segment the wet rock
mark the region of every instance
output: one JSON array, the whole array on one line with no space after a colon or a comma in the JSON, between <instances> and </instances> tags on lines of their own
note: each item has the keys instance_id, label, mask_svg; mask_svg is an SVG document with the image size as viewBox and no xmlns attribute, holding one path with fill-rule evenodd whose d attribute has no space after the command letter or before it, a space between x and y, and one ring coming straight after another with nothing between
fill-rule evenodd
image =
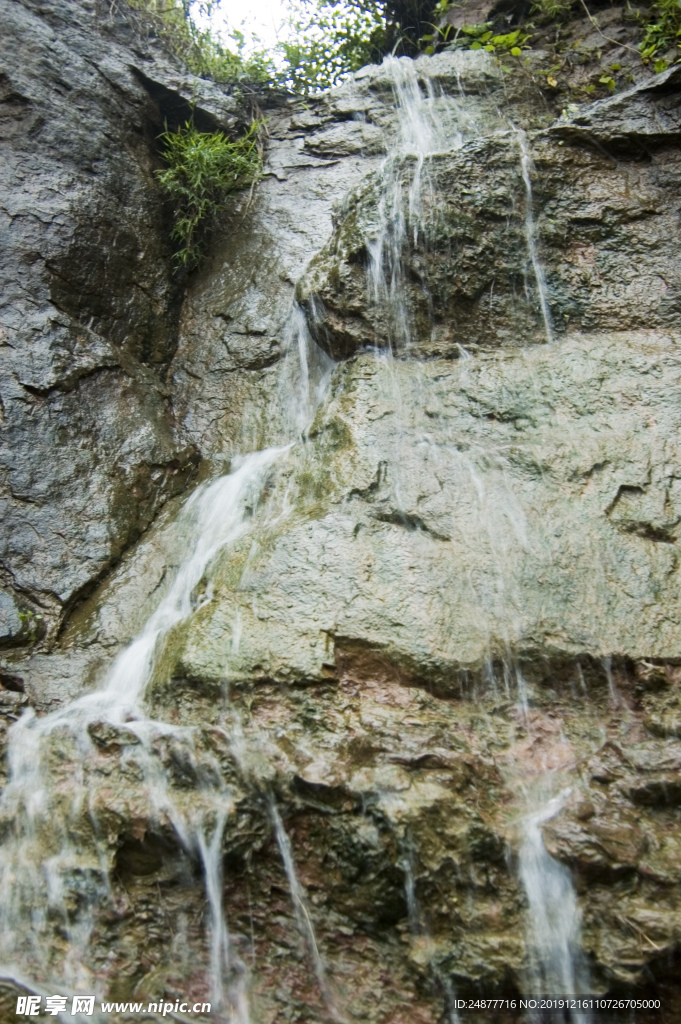
<instances>
[{"instance_id":1,"label":"wet rock","mask_svg":"<svg viewBox=\"0 0 681 1024\"><path fill-rule=\"evenodd\" d=\"M647 700L645 706L648 712L644 720L646 727L651 734L662 737L681 738L681 694L677 687L671 692L663 695L656 700Z\"/></svg>"},{"instance_id":2,"label":"wet rock","mask_svg":"<svg viewBox=\"0 0 681 1024\"><path fill-rule=\"evenodd\" d=\"M4 591L0 591L0 641L5 643L9 641L15 640L20 637L24 629L24 624L22 620L20 609L12 595Z\"/></svg>"},{"instance_id":3,"label":"wet rock","mask_svg":"<svg viewBox=\"0 0 681 1024\"><path fill-rule=\"evenodd\" d=\"M347 205L356 187L364 188L400 129L395 108L394 79L384 66L369 66L337 89L289 109L268 109L268 142L264 178L253 194L226 215L216 234L211 260L192 283L182 313L179 344L172 371L176 413L192 440L208 455L226 456L285 441L298 426L287 403L277 364L286 349L297 348L299 321L291 320L291 305L306 267L332 237L333 224L345 222ZM519 100L519 124L547 125L552 117L538 100L539 92L527 75L510 82L484 52L468 51L418 60L415 65L424 87L433 90L435 114L445 133L455 141L463 129L476 133L482 123L491 128L507 125L498 108L510 94ZM466 78L466 93L460 96L457 76ZM456 100L439 95L446 89ZM361 293L364 304L365 290L362 277Z\"/></svg>"},{"instance_id":4,"label":"wet rock","mask_svg":"<svg viewBox=\"0 0 681 1024\"><path fill-rule=\"evenodd\" d=\"M105 750L114 749L126 746L135 745L139 743L139 739L132 730L114 726L105 721L90 724L88 728L88 733L98 746Z\"/></svg>"},{"instance_id":5,"label":"wet rock","mask_svg":"<svg viewBox=\"0 0 681 1024\"><path fill-rule=\"evenodd\" d=\"M679 331L676 294L679 272L672 220L676 215L677 153L670 148L657 164L614 163L602 153L549 143L539 135L533 146L533 196L528 198L522 171L523 141L517 132L508 131L466 141L461 148L427 157L422 170L408 154L402 159L402 203L407 221L406 233L417 241L404 247L403 308L391 310L385 299L372 299L365 278L381 237L384 250L393 244L383 225L381 172L377 172L349 197L332 238L312 262L298 286L298 299L315 313L310 319L317 342L341 359L368 345L389 346L400 356L459 358L462 348L514 347L547 341L547 328L541 313L538 285L528 254L527 227L528 206L537 208L536 239L545 274L552 331L653 329ZM633 492L623 494L617 514L632 532L659 518L650 528L662 539L673 529L660 508L647 510ZM415 173L423 179L422 209L414 214L408 192ZM636 271L630 259L638 252ZM392 257L383 251L386 267Z\"/></svg>"},{"instance_id":6,"label":"wet rock","mask_svg":"<svg viewBox=\"0 0 681 1024\"><path fill-rule=\"evenodd\" d=\"M543 831L548 852L575 866L580 873L591 877L608 876L617 877L623 873L631 873L635 871L647 849L646 837L633 815L628 818L622 815L615 816L610 810L601 817L597 815L590 818L586 824L579 824L562 816L549 822Z\"/></svg>"},{"instance_id":7,"label":"wet rock","mask_svg":"<svg viewBox=\"0 0 681 1024\"><path fill-rule=\"evenodd\" d=\"M681 780L678 774L659 774L654 777L641 780L629 787L629 796L633 803L648 806L678 806L681 802Z\"/></svg>"},{"instance_id":8,"label":"wet rock","mask_svg":"<svg viewBox=\"0 0 681 1024\"><path fill-rule=\"evenodd\" d=\"M106 3L57 1L3 4L5 62L0 84L2 99L2 217L5 234L1 271L5 299L0 326L3 491L0 499L4 529L0 557L19 592L38 604L52 638L65 612L88 591L150 523L167 498L184 488L194 474L195 452L176 432L162 376L175 347L180 289L172 271L168 218L153 174L159 163L155 140L167 116L171 126L195 108L202 125L229 125L235 102L215 87L186 75L158 46L151 50L132 14Z\"/></svg>"},{"instance_id":9,"label":"wet rock","mask_svg":"<svg viewBox=\"0 0 681 1024\"><path fill-rule=\"evenodd\" d=\"M366 69L309 108L282 105L271 117L267 176L240 207L227 212L210 261L191 281L175 352L175 292L166 264L151 157L140 139L165 108L179 118L187 98L176 74L138 54L125 66L127 20L109 22L96 110L111 110L113 80L136 138L121 176L120 250L102 225L103 253L91 256L96 230L85 224L78 232L59 207L68 242L38 263L35 291L53 318L52 350L41 332L35 360L14 379L8 545L16 580L31 596L76 606L53 651L23 661L8 647L0 706L9 721L30 699L41 712L95 685L170 586L191 537L177 517L179 493L193 474L193 444L224 472L235 454L275 441L294 440L250 499L243 535L214 554L190 598L191 612L158 643L153 676L136 726L92 720L87 731L94 749L64 722L45 736L38 755L42 793L23 836L17 827L25 819L5 805L0 826L18 864L40 865L16 903L32 923L35 909L62 888L56 926L49 914L37 953L33 928L19 953L54 977L66 953L63 923L92 937L85 971L120 998L209 997L211 914L204 879L221 888L233 956L230 981L254 962L253 1019L328 1021L330 997L345 1019L409 1024L443 1019L451 992L488 996L526 991L532 972L528 900L517 870L529 817L546 799L549 784L562 794L562 809L543 823L546 850L572 871L595 990L637 985L657 974L679 944L678 527L681 522L675 152L660 149L655 163L611 160L553 134L528 136L539 256L545 261L557 340L546 345L528 248L521 138L496 109L505 91L528 131L545 128L549 116L529 75L507 76L480 52L418 60L453 143L428 161L427 231L404 257L414 348L393 357L364 350L386 327L366 297L367 230L376 224L381 151L397 131L392 80L385 67ZM286 378L281 356L297 347L304 324L290 315L297 287L327 348L348 360L336 368L312 426L301 435L299 378ZM80 163L73 178L74 224L101 213L108 170L95 162L91 195ZM14 125L48 108L28 79L8 96ZM227 125L234 105L197 82L198 118ZM56 24L71 10L75 56L63 72L68 83L94 8L50 7ZM649 103L642 91L597 117L626 118L627 104ZM110 115L92 115L94 162ZM328 965L328 986L314 974L320 958ZM414 158L404 159L405 187L413 179ZM466 94L449 104L438 85Z\"/></svg>"},{"instance_id":10,"label":"wet rock","mask_svg":"<svg viewBox=\"0 0 681 1024\"><path fill-rule=\"evenodd\" d=\"M24 693L2 688L0 691L0 714L11 719L16 719L22 712L28 704L28 698Z\"/></svg>"},{"instance_id":11,"label":"wet rock","mask_svg":"<svg viewBox=\"0 0 681 1024\"><path fill-rule=\"evenodd\" d=\"M339 670L350 652L365 659L360 674L380 673L460 692L460 671L482 672L487 659L499 659L510 642L531 676L541 657L550 662L583 651L595 659L613 655L678 659L677 546L626 530L609 512L624 482L667 495L667 508L676 509L675 458L669 438L676 436L678 413L673 399L678 361L675 347L650 335L574 336L556 346L536 346L517 355L421 364L387 363L365 355L338 368L332 389L305 442L283 455L274 484L252 527L260 547L246 558L252 539L236 545L212 571L213 597L169 637L164 678L320 680ZM239 651L224 643L239 622ZM598 550L602 570L594 573L593 552ZM394 440L399 407L400 446ZM291 510L281 519L282 500Z\"/></svg>"},{"instance_id":12,"label":"wet rock","mask_svg":"<svg viewBox=\"0 0 681 1024\"><path fill-rule=\"evenodd\" d=\"M17 601L12 593L5 590L0 590L0 646L20 646L34 641L42 632L42 618L26 605Z\"/></svg>"},{"instance_id":13,"label":"wet rock","mask_svg":"<svg viewBox=\"0 0 681 1024\"><path fill-rule=\"evenodd\" d=\"M610 98L596 102L568 117L564 117L550 129L551 133L564 138L580 140L610 147L616 151L644 151L652 147L674 145L681 137L681 75L678 66L672 66L654 77Z\"/></svg>"}]
</instances>

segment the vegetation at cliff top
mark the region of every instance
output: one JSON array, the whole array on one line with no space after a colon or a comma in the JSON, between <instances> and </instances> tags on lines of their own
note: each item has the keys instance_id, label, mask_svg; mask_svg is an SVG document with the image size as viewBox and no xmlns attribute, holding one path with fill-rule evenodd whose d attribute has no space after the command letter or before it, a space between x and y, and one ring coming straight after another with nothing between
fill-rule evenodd
<instances>
[{"instance_id":1,"label":"vegetation at cliff top","mask_svg":"<svg viewBox=\"0 0 681 1024\"><path fill-rule=\"evenodd\" d=\"M201 29L192 15L192 8L208 14L219 5L220 0L127 0L128 5L137 10L192 72L220 83L235 85L245 92L256 91L265 87L296 92L306 95L332 86L345 74L373 61L380 61L389 46L390 36L386 26L386 3L382 0L299 0L291 6L290 37L279 42L271 52L257 46L258 39L248 41L239 29L232 30L226 43L206 29Z\"/></svg>"},{"instance_id":2,"label":"vegetation at cliff top","mask_svg":"<svg viewBox=\"0 0 681 1024\"><path fill-rule=\"evenodd\" d=\"M137 9L195 75L239 87L244 93L268 88L283 89L306 95L332 86L346 74L391 52L412 55L454 48L483 49L499 55L517 57L532 46L533 32L549 25L559 27L575 17L588 18L605 43L618 43L600 31L598 17L590 11L591 0L534 0L528 19L524 13L496 15L489 23L455 25L455 13L465 5L457 0L348 0L291 0L290 34L269 51L234 28L226 42L196 24L194 9L208 15L218 7L221 0L126 0L129 5ZM634 46L622 44L658 72L681 58L681 0L654 0L648 11L627 7L629 21L639 21ZM597 80L605 87L614 88L615 80L610 71Z\"/></svg>"},{"instance_id":3,"label":"vegetation at cliff top","mask_svg":"<svg viewBox=\"0 0 681 1024\"><path fill-rule=\"evenodd\" d=\"M347 73L381 57L385 52L434 53L443 49L481 49L506 59L519 59L531 45L535 24L525 22L515 27L506 15L507 31L500 20L456 27L451 15L462 5L451 0L439 0L433 10L431 0L290 0L297 5L291 23L295 31L290 39L277 44L278 54L252 48L238 29L231 32L231 48L197 25L191 14L193 4L205 13L216 7L221 0L126 0L148 20L195 75L235 86L245 92L277 87L305 95L333 85ZM198 264L217 211L230 193L252 184L261 172L261 157L258 145L259 122L254 122L241 138L231 139L221 133L200 133L192 123L161 136L166 169L158 172L159 181L174 209L175 221L172 236L180 244L175 258L182 267L191 268ZM655 0L652 9L653 19L641 23L640 57L659 72L681 57L681 0ZM540 23L558 24L569 19L579 0L534 0L533 10ZM616 63L596 71L597 84L587 83L581 88L586 98L597 88L612 91L621 65ZM549 87L557 87L557 64L543 72ZM579 1L595 29L608 41L584 0ZM634 47L609 39L636 54Z\"/></svg>"},{"instance_id":4,"label":"vegetation at cliff top","mask_svg":"<svg viewBox=\"0 0 681 1024\"><path fill-rule=\"evenodd\" d=\"M163 147L163 154L167 167L157 173L161 186L174 208L175 222L171 236L181 245L174 257L179 264L190 269L198 264L213 220L228 194L254 183L261 171L261 156L258 145L259 122L254 121L245 134L235 140L231 140L221 133L201 133L191 123L174 131L167 131L160 137Z\"/></svg>"},{"instance_id":5,"label":"vegetation at cliff top","mask_svg":"<svg viewBox=\"0 0 681 1024\"><path fill-rule=\"evenodd\" d=\"M647 23L643 39L640 45L642 56L644 60L656 59L656 65L659 70L664 70L659 65L660 58L665 64L669 63L664 55L661 59L660 54L669 55L673 61L681 59L681 0L657 0L653 7L654 19Z\"/></svg>"}]
</instances>

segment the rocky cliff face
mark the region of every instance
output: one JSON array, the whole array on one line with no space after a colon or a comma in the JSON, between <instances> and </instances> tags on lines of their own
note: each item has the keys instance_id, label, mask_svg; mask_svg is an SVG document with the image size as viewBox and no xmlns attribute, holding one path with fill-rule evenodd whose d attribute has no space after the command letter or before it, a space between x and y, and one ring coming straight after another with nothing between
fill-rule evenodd
<instances>
[{"instance_id":1,"label":"rocky cliff face","mask_svg":"<svg viewBox=\"0 0 681 1024\"><path fill-rule=\"evenodd\" d=\"M309 103L271 109L265 179L226 213L209 261L180 297L170 273L149 137L166 103L180 111L190 88L157 56L136 52L122 19L92 31L93 10L11 8L44 57L69 43L66 69L11 81L18 150L37 162L44 214L24 209L8 276L23 304L11 348L13 390L4 406L11 443L11 497L42 553L9 540L6 609L13 644L37 639L38 625L9 602L49 608L64 628L27 659L9 653L6 671L42 715L15 729L14 778L5 798L6 929L20 963L58 981L75 957L85 984L121 999L224 998L223 1020L282 1021L356 1020L394 1024L450 1020L458 997L516 995L556 983L601 992L665 995L665 1022L678 1016L680 727L679 454L679 75L674 69L612 98L561 116L545 102L529 63L507 72L482 51L388 63ZM119 663L104 694L68 706L67 697L103 684L107 665L160 605L154 654ZM61 886L53 900L69 926L27 929L30 906L42 900L38 866L48 861ZM55 79L76 79L91 67L82 98L97 159L67 130L75 104L60 98ZM177 511L198 452L206 482L231 468L234 476ZM196 82L206 123L228 124L231 101ZM30 777L50 814L22 825ZM59 140L60 161L39 156L42 138ZM118 700L132 677L143 684L139 698ZM70 556L51 554L52 523ZM31 777L19 750L30 750L41 772ZM25 697L5 692L8 716ZM101 529L90 547L89 521Z\"/></svg>"},{"instance_id":2,"label":"rocky cliff face","mask_svg":"<svg viewBox=\"0 0 681 1024\"><path fill-rule=\"evenodd\" d=\"M197 453L176 426L164 378L176 347L181 291L172 273L168 218L154 180L156 137L164 126L187 116L195 102L197 124L228 127L234 120L235 102L211 85L188 76L143 38L132 19L105 3L17 3L4 3L0 88L0 136L2 143L2 375L3 445L1 642L20 647L46 634L52 640L67 612L104 575L151 522L167 499L185 488L195 472Z\"/></svg>"}]
</instances>

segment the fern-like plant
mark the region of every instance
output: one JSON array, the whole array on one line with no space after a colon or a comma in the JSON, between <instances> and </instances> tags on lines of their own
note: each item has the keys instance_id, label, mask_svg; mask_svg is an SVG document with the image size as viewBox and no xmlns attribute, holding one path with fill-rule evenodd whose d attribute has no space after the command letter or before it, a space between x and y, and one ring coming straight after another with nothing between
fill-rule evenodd
<instances>
[{"instance_id":1,"label":"fern-like plant","mask_svg":"<svg viewBox=\"0 0 681 1024\"><path fill-rule=\"evenodd\" d=\"M171 236L181 245L174 256L178 264L189 269L199 264L205 243L216 214L229 194L252 184L261 173L262 163L258 139L261 122L254 121L244 135L233 141L221 132L207 133L199 132L193 124L189 123L175 131L167 131L160 136L167 168L156 172L162 188L174 208L175 221Z\"/></svg>"}]
</instances>

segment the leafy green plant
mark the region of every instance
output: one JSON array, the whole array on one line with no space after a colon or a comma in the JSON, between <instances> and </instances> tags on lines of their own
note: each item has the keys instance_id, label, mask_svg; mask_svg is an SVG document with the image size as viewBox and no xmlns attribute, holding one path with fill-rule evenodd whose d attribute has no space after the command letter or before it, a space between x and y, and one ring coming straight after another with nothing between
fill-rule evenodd
<instances>
[{"instance_id":1,"label":"leafy green plant","mask_svg":"<svg viewBox=\"0 0 681 1024\"><path fill-rule=\"evenodd\" d=\"M434 32L422 35L419 43L426 54L432 54L441 49L483 49L488 52L520 56L523 48L530 38L530 34L519 29L506 33L495 33L492 22L464 25L457 29L446 20L447 14L460 4L451 0L439 0L432 13L435 23L429 23Z\"/></svg>"},{"instance_id":2,"label":"leafy green plant","mask_svg":"<svg viewBox=\"0 0 681 1024\"><path fill-rule=\"evenodd\" d=\"M386 8L383 0L291 0L289 24L292 39L280 41L272 52L267 52L254 34L248 41L240 29L231 29L227 44L215 38L209 30L199 28L192 17L192 8L198 5L204 12L217 8L221 0L126 0L128 5L138 10L193 73L220 83L237 85L245 91L249 86L288 89L306 95L332 86L346 75L367 63L381 60L386 50Z\"/></svg>"},{"instance_id":3,"label":"leafy green plant","mask_svg":"<svg viewBox=\"0 0 681 1024\"><path fill-rule=\"evenodd\" d=\"M514 56L520 56L530 37L530 34L518 29L508 33L494 34L490 22L473 25L463 25L457 33L455 37L447 46L452 49L461 48L475 50L482 49L488 52L510 54Z\"/></svg>"},{"instance_id":4,"label":"leafy green plant","mask_svg":"<svg viewBox=\"0 0 681 1024\"><path fill-rule=\"evenodd\" d=\"M199 28L191 16L192 8L198 0L126 0L128 5L139 12L141 16L165 42L168 47L195 75L226 84L261 86L278 83L279 73L270 56L263 51L246 52L244 35L237 30L231 33L232 48L226 46L215 38L209 30ZM208 12L219 5L219 0L203 0L201 7Z\"/></svg>"},{"instance_id":5,"label":"leafy green plant","mask_svg":"<svg viewBox=\"0 0 681 1024\"><path fill-rule=\"evenodd\" d=\"M171 236L181 244L174 257L179 265L189 268L197 265L203 252L204 243L216 214L229 194L250 185L259 177L262 165L257 136L262 123L254 121L245 134L233 141L221 133L201 133L190 122L176 131L167 131L160 136L167 168L156 172L161 186L174 208L175 221Z\"/></svg>"},{"instance_id":6,"label":"leafy green plant","mask_svg":"<svg viewBox=\"0 0 681 1024\"><path fill-rule=\"evenodd\" d=\"M198 27L191 13L196 10L206 13L219 6L221 0L110 0L134 6L194 74L238 87L242 93L263 88L287 89L307 95L335 85L342 78L366 63L380 61L386 52L433 53L443 49L481 49L499 56L520 56L529 46L534 25L526 24L510 32L496 32L492 22L465 25L457 29L446 18L451 10L462 5L459 0L430 0L290 0L290 34L268 53L254 36L247 40L242 32L234 28L225 41ZM670 61L681 59L681 0L654 0L651 16L636 53L657 72L664 70ZM533 0L532 9L543 25L565 21L581 8L603 39L631 51L635 48L603 32L585 0ZM601 69L598 81L583 87L587 95L601 87L611 91L618 85L609 70ZM627 6L622 20L644 20L641 12ZM547 85L557 88L558 82L551 74Z\"/></svg>"},{"instance_id":7,"label":"leafy green plant","mask_svg":"<svg viewBox=\"0 0 681 1024\"><path fill-rule=\"evenodd\" d=\"M570 13L573 5L572 0L533 0L532 9L533 14L544 16L547 20L559 22L565 20Z\"/></svg>"},{"instance_id":8,"label":"leafy green plant","mask_svg":"<svg viewBox=\"0 0 681 1024\"><path fill-rule=\"evenodd\" d=\"M446 16L454 5L450 0L439 0L433 11L432 16L437 19L435 23L429 23L429 27L433 29L432 33L423 34L419 40L419 44L427 55L435 53L439 46L447 42L454 29L453 26L445 21Z\"/></svg>"},{"instance_id":9,"label":"leafy green plant","mask_svg":"<svg viewBox=\"0 0 681 1024\"><path fill-rule=\"evenodd\" d=\"M666 54L670 51L675 51L671 60L675 61L681 58L681 0L657 0L652 9L654 17L645 27L644 36L639 46L642 58L645 62L654 61L654 68L656 72L665 70L668 65L667 60L657 55Z\"/></svg>"}]
</instances>

